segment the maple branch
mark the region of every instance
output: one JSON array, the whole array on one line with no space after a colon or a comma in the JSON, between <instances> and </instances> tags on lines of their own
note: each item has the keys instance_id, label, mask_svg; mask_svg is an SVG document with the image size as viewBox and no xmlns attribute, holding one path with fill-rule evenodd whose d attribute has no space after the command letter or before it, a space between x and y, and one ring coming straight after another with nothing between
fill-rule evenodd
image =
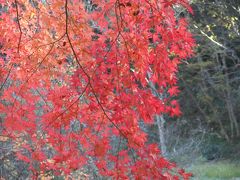
<instances>
[{"instance_id":1,"label":"maple branch","mask_svg":"<svg viewBox=\"0 0 240 180\"><path fill-rule=\"evenodd\" d=\"M19 15L18 4L17 0L15 0L16 11L17 17L17 22L20 33L19 39L18 42L18 48L17 46L18 53L18 55L20 50L20 46L22 35L22 31L20 23Z\"/></svg>"},{"instance_id":2,"label":"maple branch","mask_svg":"<svg viewBox=\"0 0 240 180\"><path fill-rule=\"evenodd\" d=\"M50 110L51 108L43 96L38 90L37 88L36 91L42 99L44 102L49 108Z\"/></svg>"},{"instance_id":3,"label":"maple branch","mask_svg":"<svg viewBox=\"0 0 240 180\"><path fill-rule=\"evenodd\" d=\"M76 61L80 68L87 77L88 79L88 83L97 102L99 106L103 113L110 122L119 132L127 141L129 144L129 141L127 135L119 128L117 124L113 122L113 120L109 117L99 99L91 83L91 78L87 72L86 72L81 64L75 51L69 35L68 28L68 0L66 0L65 3L65 11L66 19L65 30L68 41L70 45L70 47L76 60ZM126 50L127 48L128 56L130 56L128 50L126 42L122 34L121 35L121 31L119 31L117 36L114 42L113 40L113 44L114 43L120 35L124 39ZM134 162L136 162L136 160L132 149L130 147L130 151L133 157ZM59 117L67 111L65 111L61 113L54 121ZM141 146L135 142L133 143L139 147ZM119 30L119 26L118 24L118 28ZM72 103L71 107L73 105ZM108 51L106 54L107 55ZM81 96L83 95L82 93ZM50 124L47 126L48 127Z\"/></svg>"},{"instance_id":4,"label":"maple branch","mask_svg":"<svg viewBox=\"0 0 240 180\"><path fill-rule=\"evenodd\" d=\"M55 41L52 42L44 45L40 45L38 48L42 47L43 46L51 45L50 49L49 50L45 56L43 57L42 61L40 61L35 69L25 81L18 92L18 95L22 90L23 88L26 84L37 71L39 68L43 63L51 52L56 42L60 41L65 35L64 33L60 38ZM16 97L14 97L14 99L12 107L12 111L13 111L14 105L16 101Z\"/></svg>"},{"instance_id":5,"label":"maple branch","mask_svg":"<svg viewBox=\"0 0 240 180\"><path fill-rule=\"evenodd\" d=\"M99 106L103 113L110 122L119 132L127 141L129 144L129 141L127 135L119 128L117 124L113 122L113 120L109 117L100 101L91 83L91 78L88 74L84 69L82 65L81 65L77 55L72 44L69 34L68 29L68 0L66 0L65 3L65 10L66 20L65 29L67 38L70 45L70 47L76 60L76 61L80 68L86 76L87 76L89 85L92 90L92 92ZM132 149L130 147L130 151L133 157L133 161L136 162L136 160ZM120 34L121 37L122 36L121 33L122 32L119 32L115 40L113 43L116 41ZM139 147L140 145L135 142L133 143ZM108 53L107 51L106 56ZM64 111L63 113L65 113ZM127 50L128 52L128 49Z\"/></svg>"},{"instance_id":6,"label":"maple branch","mask_svg":"<svg viewBox=\"0 0 240 180\"><path fill-rule=\"evenodd\" d=\"M5 79L0 88L0 93L6 83L8 78L9 78L13 65L14 64L12 64Z\"/></svg>"},{"instance_id":7,"label":"maple branch","mask_svg":"<svg viewBox=\"0 0 240 180\"><path fill-rule=\"evenodd\" d=\"M77 55L72 44L69 34L68 29L68 17L69 19L68 14L68 0L66 0L65 3L65 13L66 17L65 30L68 41L70 45L70 47L72 51L77 63L83 72L87 77L89 82L90 82L90 77L86 71L85 71L83 67L80 63L77 57Z\"/></svg>"},{"instance_id":8,"label":"maple branch","mask_svg":"<svg viewBox=\"0 0 240 180\"><path fill-rule=\"evenodd\" d=\"M117 10L117 4L118 6L119 12L120 14L119 15L121 20L120 24L121 23L122 26L123 22L122 24L123 20L121 11L120 4L119 0L117 0L115 4L115 14L117 15L115 15L117 23L118 33L119 35L117 36L121 36L124 42L124 45L127 52L128 58L128 63L130 64L128 64L130 72L132 72L131 69L130 65L132 62L131 63L131 58L128 47L127 48L127 43L124 36L123 36L120 25L119 26L119 22ZM136 80L136 77L135 78Z\"/></svg>"},{"instance_id":9,"label":"maple branch","mask_svg":"<svg viewBox=\"0 0 240 180\"><path fill-rule=\"evenodd\" d=\"M76 61L80 68L86 76L87 76L89 85L92 90L92 92L100 108L103 112L103 113L112 124L120 133L123 136L127 139L128 139L127 137L121 130L112 120L108 115L105 110L96 94L96 93L91 83L91 79L87 72L86 72L78 59L78 57L75 51L70 38L68 30L68 0L66 0L65 3L65 11L66 19L66 23L65 27L66 33L67 38L70 45L70 47L76 60Z\"/></svg>"},{"instance_id":10,"label":"maple branch","mask_svg":"<svg viewBox=\"0 0 240 180\"><path fill-rule=\"evenodd\" d=\"M105 59L109 53L112 48L113 45L117 40L120 35L120 33L119 31L116 37L112 42L109 49L107 51L103 57L103 59ZM103 62L104 61L102 61L98 63L98 67L96 67L93 72L92 74L94 74L96 71L99 66L100 67Z\"/></svg>"},{"instance_id":11,"label":"maple branch","mask_svg":"<svg viewBox=\"0 0 240 180\"><path fill-rule=\"evenodd\" d=\"M52 124L60 117L65 113L77 102L78 102L79 99L83 96L87 89L90 84L89 82L88 82L84 89L77 99L71 104L61 113L53 120L46 125L45 128L46 129L47 128Z\"/></svg>"},{"instance_id":12,"label":"maple branch","mask_svg":"<svg viewBox=\"0 0 240 180\"><path fill-rule=\"evenodd\" d=\"M37 71L38 69L41 65L46 59L48 55L49 55L52 50L54 46L54 44L52 44L51 48L49 50L42 60L35 69L25 81L21 87L18 92L18 95L22 90L23 88L30 79ZM12 107L12 112L16 101L16 97L14 97L14 99Z\"/></svg>"},{"instance_id":13,"label":"maple branch","mask_svg":"<svg viewBox=\"0 0 240 180\"><path fill-rule=\"evenodd\" d=\"M85 75L87 76L89 85L92 90L92 92L99 106L103 113L110 122L119 132L127 141L129 144L129 141L127 135L119 128L117 124L113 122L113 120L109 117L99 99L91 83L91 78L80 63L80 62L75 51L70 38L68 30L68 0L66 0L65 3L65 8L66 20L65 29L67 38L70 45L70 47L72 51L77 63ZM122 36L121 32L119 31L115 39L112 43L112 44L116 42L119 36ZM134 154L132 149L130 149L130 151L132 154L134 162L136 161L135 158ZM109 50L105 55L104 57L111 51ZM134 144L135 144L139 147L140 145L134 142ZM126 48L128 53L128 57L129 55L128 48ZM100 128L102 124L100 124L99 128L100 130ZM97 68L96 68L94 72L95 72ZM126 44L125 45L126 47Z\"/></svg>"},{"instance_id":14,"label":"maple branch","mask_svg":"<svg viewBox=\"0 0 240 180\"><path fill-rule=\"evenodd\" d=\"M33 47L36 48L36 50L37 50L42 47L50 45L52 45L63 39L66 34L65 32L62 36L59 36L61 37L56 40L49 43L38 45L40 46ZM32 53L33 54L35 51Z\"/></svg>"}]
</instances>

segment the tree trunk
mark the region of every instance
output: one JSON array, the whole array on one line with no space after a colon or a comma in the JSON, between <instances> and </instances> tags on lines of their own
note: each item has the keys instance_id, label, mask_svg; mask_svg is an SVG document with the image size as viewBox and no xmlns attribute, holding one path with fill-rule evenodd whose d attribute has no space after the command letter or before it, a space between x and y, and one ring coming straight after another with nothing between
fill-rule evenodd
<instances>
[{"instance_id":1,"label":"tree trunk","mask_svg":"<svg viewBox=\"0 0 240 180\"><path fill-rule=\"evenodd\" d=\"M203 70L205 69L201 67L200 69L200 73L202 78L202 82L203 88L201 86L202 92L206 95L207 95L206 91L207 87L206 81L207 82L213 87L211 88L215 88L214 80L213 82L210 77L211 77L208 72L209 71ZM217 112L215 107L210 103L208 103L208 104L213 112L215 119L215 121L219 124L220 130L220 134L223 135L225 139L229 142L230 140L229 136L226 131L222 122L221 119L218 118L217 115L218 112ZM199 55L197 59L199 63L200 63L204 62L202 61L202 57ZM206 117L208 119L209 119L207 115Z\"/></svg>"},{"instance_id":2,"label":"tree trunk","mask_svg":"<svg viewBox=\"0 0 240 180\"><path fill-rule=\"evenodd\" d=\"M161 152L164 157L167 156L167 150L165 140L164 133L165 133L164 129L164 125L165 121L162 115L158 116L160 115L157 115L156 118L158 128L159 136L159 143Z\"/></svg>"},{"instance_id":3,"label":"tree trunk","mask_svg":"<svg viewBox=\"0 0 240 180\"><path fill-rule=\"evenodd\" d=\"M236 135L238 138L240 134L239 129L239 127L236 116L235 115L233 106L232 101L231 91L230 89L231 87L229 82L229 78L227 72L226 73L227 68L225 56L224 54L222 58L223 67L223 71L224 77L226 84L226 98L225 98L227 106L227 110L229 115L229 118L231 122L231 127L232 133L231 135L233 139L234 135L234 128L232 127L235 127Z\"/></svg>"}]
</instances>

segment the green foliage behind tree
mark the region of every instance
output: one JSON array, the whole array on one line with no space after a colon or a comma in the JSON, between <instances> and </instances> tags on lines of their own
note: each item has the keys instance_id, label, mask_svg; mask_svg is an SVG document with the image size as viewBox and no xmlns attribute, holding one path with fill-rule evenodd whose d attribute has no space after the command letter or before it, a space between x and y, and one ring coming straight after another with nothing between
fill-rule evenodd
<instances>
[{"instance_id":1,"label":"green foliage behind tree","mask_svg":"<svg viewBox=\"0 0 240 180\"><path fill-rule=\"evenodd\" d=\"M201 121L207 134L205 142L208 147L208 154L206 148L203 154L207 158L211 155L211 151L221 151L217 157L228 157L230 153L235 156L240 154L236 154L236 147L238 143L240 135L240 54L240 0L225 0L215 1L195 0L191 2L194 10L194 16L189 17L191 22L191 27L198 45L196 49L196 56L180 68L180 85L182 92L180 98L181 105L183 113L183 119L187 119L190 128L196 128L197 118ZM215 146L219 149L213 150Z\"/></svg>"}]
</instances>

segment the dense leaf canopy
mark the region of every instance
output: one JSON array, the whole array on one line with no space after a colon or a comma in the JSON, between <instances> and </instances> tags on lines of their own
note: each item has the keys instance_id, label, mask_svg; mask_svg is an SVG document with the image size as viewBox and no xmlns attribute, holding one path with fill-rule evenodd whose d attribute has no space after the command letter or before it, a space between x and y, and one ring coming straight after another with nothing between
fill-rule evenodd
<instances>
[{"instance_id":1,"label":"dense leaf canopy","mask_svg":"<svg viewBox=\"0 0 240 180\"><path fill-rule=\"evenodd\" d=\"M187 179L189 175L162 157L157 145L147 143L147 135L139 126L140 121L149 124L154 123L154 114L168 114L172 116L177 116L181 114L178 103L173 98L179 91L176 85L178 66L185 59L191 56L194 43L185 18L177 15L175 8L185 8L191 12L191 8L186 0L176 0L130 1L120 0L114 1L110 0L106 2L101 0L85 1L70 0L34 1L16 0L14 1L1 1L0 31L1 55L0 63L1 83L0 89L1 93L0 113L4 116L2 135L10 138L15 146L14 150L18 158L28 163L33 177L38 177L48 172L52 172L56 175L68 174L77 169L85 168L96 169L99 175L111 177L115 179L163 179L183 177ZM153 83L157 92L164 95L161 99L154 95L149 87L149 82Z\"/></svg>"}]
</instances>

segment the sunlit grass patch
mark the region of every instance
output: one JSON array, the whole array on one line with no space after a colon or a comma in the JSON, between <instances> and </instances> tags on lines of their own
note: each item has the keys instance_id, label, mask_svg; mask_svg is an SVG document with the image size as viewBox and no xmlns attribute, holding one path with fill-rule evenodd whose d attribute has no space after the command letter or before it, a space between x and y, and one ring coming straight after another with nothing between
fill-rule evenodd
<instances>
[{"instance_id":1,"label":"sunlit grass patch","mask_svg":"<svg viewBox=\"0 0 240 180\"><path fill-rule=\"evenodd\" d=\"M239 178L240 180L240 164L236 164L228 162L222 161L218 162L214 162L208 163L206 162L201 164L193 165L187 170L191 171L194 175L194 178L192 179L237 179Z\"/></svg>"}]
</instances>

